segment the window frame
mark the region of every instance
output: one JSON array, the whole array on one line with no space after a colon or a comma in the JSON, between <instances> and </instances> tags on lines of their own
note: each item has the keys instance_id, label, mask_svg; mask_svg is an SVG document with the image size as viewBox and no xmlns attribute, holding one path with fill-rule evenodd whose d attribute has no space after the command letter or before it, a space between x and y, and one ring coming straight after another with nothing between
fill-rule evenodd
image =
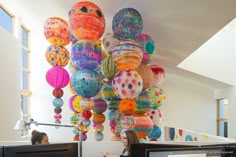
<instances>
[{"instance_id":1,"label":"window frame","mask_svg":"<svg viewBox=\"0 0 236 157\"><path fill-rule=\"evenodd\" d=\"M227 105L226 107L224 106L223 113L224 111L224 117L222 118L219 117L221 111L220 110L220 101L224 100L222 101L229 100L226 98L220 98L222 99L217 99L216 108L216 134L217 136L221 136L220 133L220 129L223 129L221 128L220 127L219 122L221 121L229 123L228 122L228 116L229 118L228 113L228 107L229 107L228 104L223 103L225 104L224 105ZM227 128L227 133L224 132L224 135L223 137L228 137L226 136L225 135L228 135L228 126L226 126ZM224 110L226 109L227 111ZM225 128L225 125L224 126Z\"/></svg>"},{"instance_id":2,"label":"window frame","mask_svg":"<svg viewBox=\"0 0 236 157\"><path fill-rule=\"evenodd\" d=\"M2 10L6 12L9 16L11 16L12 21L11 19L12 24L11 22L12 26L12 32L10 32L4 28L2 26L3 29L15 36L16 36L16 28L15 30L16 26L15 28L16 19L15 15L10 12L1 2L0 4L0 8L2 8Z\"/></svg>"}]
</instances>

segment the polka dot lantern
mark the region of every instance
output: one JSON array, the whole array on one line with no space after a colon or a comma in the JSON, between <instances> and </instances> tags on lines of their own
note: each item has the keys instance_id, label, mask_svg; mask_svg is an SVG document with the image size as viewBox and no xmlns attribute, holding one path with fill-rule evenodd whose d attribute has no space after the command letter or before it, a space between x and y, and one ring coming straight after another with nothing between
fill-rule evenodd
<instances>
[{"instance_id":1,"label":"polka dot lantern","mask_svg":"<svg viewBox=\"0 0 236 157\"><path fill-rule=\"evenodd\" d=\"M136 70L141 76L143 80L143 89L145 89L149 88L152 84L154 79L154 75L151 69L148 65L144 64L140 64L140 65Z\"/></svg>"},{"instance_id":2,"label":"polka dot lantern","mask_svg":"<svg viewBox=\"0 0 236 157\"><path fill-rule=\"evenodd\" d=\"M64 88L69 82L70 77L68 72L63 68L58 66L55 66L51 68L47 71L46 75L46 79L49 85L50 85L55 88Z\"/></svg>"},{"instance_id":3,"label":"polka dot lantern","mask_svg":"<svg viewBox=\"0 0 236 157\"><path fill-rule=\"evenodd\" d=\"M108 54L106 55L112 55L112 51L115 46L119 43L119 39L117 39L117 37L112 33L109 33L105 34L103 39L102 42L104 48L106 53Z\"/></svg>"},{"instance_id":4,"label":"polka dot lantern","mask_svg":"<svg viewBox=\"0 0 236 157\"><path fill-rule=\"evenodd\" d=\"M107 56L103 61L101 66L102 72L102 73L105 77L106 78L110 80L111 80L118 71L117 67L116 67L115 63L114 63L111 55Z\"/></svg>"},{"instance_id":5,"label":"polka dot lantern","mask_svg":"<svg viewBox=\"0 0 236 157\"><path fill-rule=\"evenodd\" d=\"M142 50L137 42L132 40L123 40L125 41L120 41L118 45L116 45L112 52L112 58L116 66L120 71L129 69L130 70L134 70L139 66L141 62L143 57L143 53Z\"/></svg>"},{"instance_id":6,"label":"polka dot lantern","mask_svg":"<svg viewBox=\"0 0 236 157\"><path fill-rule=\"evenodd\" d=\"M82 98L82 97L78 95L75 95L74 99L72 101L72 106L75 111L80 113L83 111L83 107L82 109L80 105Z\"/></svg>"},{"instance_id":7,"label":"polka dot lantern","mask_svg":"<svg viewBox=\"0 0 236 157\"><path fill-rule=\"evenodd\" d=\"M148 116L144 114L135 114L134 117L134 130L139 138L143 138L147 136L151 133L153 127L153 123L149 116Z\"/></svg>"},{"instance_id":8,"label":"polka dot lantern","mask_svg":"<svg viewBox=\"0 0 236 157\"><path fill-rule=\"evenodd\" d=\"M131 114L135 113L136 109L136 102L132 99L122 99L119 104L118 108L119 112L125 115L133 115Z\"/></svg>"},{"instance_id":9,"label":"polka dot lantern","mask_svg":"<svg viewBox=\"0 0 236 157\"><path fill-rule=\"evenodd\" d=\"M141 92L143 88L143 82L142 77L135 71L129 70L125 70L117 73L116 74L112 81L112 87L115 94L122 99L130 98L131 99L137 97Z\"/></svg>"},{"instance_id":10,"label":"polka dot lantern","mask_svg":"<svg viewBox=\"0 0 236 157\"><path fill-rule=\"evenodd\" d=\"M91 2L87 1L81 1L73 5L68 14L69 20L69 26L70 30L74 36L77 40L84 40L82 39L91 40L97 40L103 35L105 28L105 20L104 15L100 8L95 4Z\"/></svg>"},{"instance_id":11,"label":"polka dot lantern","mask_svg":"<svg viewBox=\"0 0 236 157\"><path fill-rule=\"evenodd\" d=\"M117 12L113 18L112 23L112 28L113 32L117 38L121 40L127 39L131 39L136 40L139 35L141 34L143 27L143 23L142 18L139 12L136 10L132 8L124 8Z\"/></svg>"},{"instance_id":12,"label":"polka dot lantern","mask_svg":"<svg viewBox=\"0 0 236 157\"><path fill-rule=\"evenodd\" d=\"M71 58L74 64L76 65L77 69L82 69L86 68L94 70L100 68L101 63L102 59L101 50L101 46L98 42L87 40L80 40L73 45L71 51Z\"/></svg>"},{"instance_id":13,"label":"polka dot lantern","mask_svg":"<svg viewBox=\"0 0 236 157\"><path fill-rule=\"evenodd\" d=\"M52 17L48 19L47 19L44 24L44 34L47 40L50 44L61 45L65 46L66 45L70 42L70 36L68 24L66 21L61 18L57 17Z\"/></svg>"},{"instance_id":14,"label":"polka dot lantern","mask_svg":"<svg viewBox=\"0 0 236 157\"><path fill-rule=\"evenodd\" d=\"M47 48L46 53L46 59L50 65L55 66L61 66L63 67L67 65L69 61L70 57L69 55L69 51L64 47L60 45L51 45Z\"/></svg>"},{"instance_id":15,"label":"polka dot lantern","mask_svg":"<svg viewBox=\"0 0 236 157\"><path fill-rule=\"evenodd\" d=\"M152 83L153 86L158 87L165 81L165 70L159 65L150 65L150 67L154 74L154 79Z\"/></svg>"},{"instance_id":16,"label":"polka dot lantern","mask_svg":"<svg viewBox=\"0 0 236 157\"><path fill-rule=\"evenodd\" d=\"M152 106L156 106L158 107L162 105L165 101L165 96L164 91L160 88L156 87L152 87L148 89L148 93L150 94L152 101Z\"/></svg>"},{"instance_id":17,"label":"polka dot lantern","mask_svg":"<svg viewBox=\"0 0 236 157\"><path fill-rule=\"evenodd\" d=\"M161 110L160 109L160 108L156 109L153 109L148 112L149 117L152 119L154 125L161 126L163 119L163 114Z\"/></svg>"},{"instance_id":18,"label":"polka dot lantern","mask_svg":"<svg viewBox=\"0 0 236 157\"><path fill-rule=\"evenodd\" d=\"M74 91L79 95L86 98L92 97L97 95L100 90L102 86L101 82L99 81L97 72L94 71L89 69L82 69L78 71L77 71L72 75L71 80L71 85Z\"/></svg>"},{"instance_id":19,"label":"polka dot lantern","mask_svg":"<svg viewBox=\"0 0 236 157\"><path fill-rule=\"evenodd\" d=\"M139 43L143 51L143 56L142 63L146 64L150 63L153 59L155 54L155 44L151 37L147 34L143 33L139 35L136 41Z\"/></svg>"}]
</instances>

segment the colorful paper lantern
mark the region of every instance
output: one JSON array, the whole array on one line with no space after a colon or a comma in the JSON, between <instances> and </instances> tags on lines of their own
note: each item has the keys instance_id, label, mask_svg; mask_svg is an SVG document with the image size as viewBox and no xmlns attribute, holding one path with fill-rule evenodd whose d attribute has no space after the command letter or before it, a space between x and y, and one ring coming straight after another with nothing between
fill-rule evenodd
<instances>
[{"instance_id":1,"label":"colorful paper lantern","mask_svg":"<svg viewBox=\"0 0 236 157\"><path fill-rule=\"evenodd\" d=\"M120 101L120 99L114 92L111 85L108 83L107 83L103 85L101 90L102 96L103 99L107 101L110 101L115 102Z\"/></svg>"},{"instance_id":2,"label":"colorful paper lantern","mask_svg":"<svg viewBox=\"0 0 236 157\"><path fill-rule=\"evenodd\" d=\"M104 130L104 125L99 123L98 123L94 125L94 131L97 132L103 132Z\"/></svg>"},{"instance_id":3,"label":"colorful paper lantern","mask_svg":"<svg viewBox=\"0 0 236 157\"><path fill-rule=\"evenodd\" d=\"M116 66L120 71L129 69L130 70L134 70L139 66L141 62L143 57L143 53L142 50L137 42L132 40L123 40L125 41L120 41L118 45L116 45L112 52L112 58Z\"/></svg>"},{"instance_id":4,"label":"colorful paper lantern","mask_svg":"<svg viewBox=\"0 0 236 157\"><path fill-rule=\"evenodd\" d=\"M68 50L64 47L61 45L51 45L47 48L46 52L45 57L46 55L46 59L50 65L55 66L61 66L63 67L67 65L69 61L70 57L69 54L70 54Z\"/></svg>"},{"instance_id":5,"label":"colorful paper lantern","mask_svg":"<svg viewBox=\"0 0 236 157\"><path fill-rule=\"evenodd\" d=\"M95 136L96 141L102 141L104 137L103 133L99 132L97 132L96 131Z\"/></svg>"},{"instance_id":6,"label":"colorful paper lantern","mask_svg":"<svg viewBox=\"0 0 236 157\"><path fill-rule=\"evenodd\" d=\"M149 88L152 84L154 79L154 75L151 69L148 65L144 64L140 64L140 65L136 70L141 76L143 80L143 89L145 89Z\"/></svg>"},{"instance_id":7,"label":"colorful paper lantern","mask_svg":"<svg viewBox=\"0 0 236 157\"><path fill-rule=\"evenodd\" d=\"M159 138L160 138L160 137L162 133L162 132L161 128L155 125L153 125L153 128L151 132L148 136L151 140L155 140Z\"/></svg>"},{"instance_id":8,"label":"colorful paper lantern","mask_svg":"<svg viewBox=\"0 0 236 157\"><path fill-rule=\"evenodd\" d=\"M88 98L82 98L81 102L80 100L80 105L83 110L86 110L84 109L88 110L92 110L94 107L94 101L92 99Z\"/></svg>"},{"instance_id":9,"label":"colorful paper lantern","mask_svg":"<svg viewBox=\"0 0 236 157\"><path fill-rule=\"evenodd\" d=\"M152 83L153 86L158 87L165 81L165 70L159 65L150 65L150 67L154 74L154 79Z\"/></svg>"},{"instance_id":10,"label":"colorful paper lantern","mask_svg":"<svg viewBox=\"0 0 236 157\"><path fill-rule=\"evenodd\" d=\"M58 88L54 89L52 93L53 93L53 96L58 98L62 97L64 93L62 89L61 88Z\"/></svg>"},{"instance_id":11,"label":"colorful paper lantern","mask_svg":"<svg viewBox=\"0 0 236 157\"><path fill-rule=\"evenodd\" d=\"M151 62L152 61L155 54L155 44L151 37L147 34L143 33L139 35L137 39L137 41L141 47L143 51L143 56L142 63L147 64Z\"/></svg>"},{"instance_id":12,"label":"colorful paper lantern","mask_svg":"<svg viewBox=\"0 0 236 157\"><path fill-rule=\"evenodd\" d=\"M78 71L77 71L72 75L71 80L71 85L74 91L79 95L85 98L87 98L92 97L97 95L100 90L102 86L102 84L99 80L97 72L94 71L89 69L82 69Z\"/></svg>"},{"instance_id":13,"label":"colorful paper lantern","mask_svg":"<svg viewBox=\"0 0 236 157\"><path fill-rule=\"evenodd\" d=\"M95 4L91 2L87 1L81 1L73 5L68 14L69 18L69 26L70 30L74 36L77 40L84 40L82 39L91 40L97 40L103 35L105 28L105 20L104 15L100 8Z\"/></svg>"},{"instance_id":14,"label":"colorful paper lantern","mask_svg":"<svg viewBox=\"0 0 236 157\"><path fill-rule=\"evenodd\" d=\"M118 39L122 40L127 39L131 39L136 40L139 35L140 34L141 34L143 27L143 23L142 18L139 12L136 10L132 8L124 8L117 12L113 18L112 23L112 28L113 32Z\"/></svg>"},{"instance_id":15,"label":"colorful paper lantern","mask_svg":"<svg viewBox=\"0 0 236 157\"><path fill-rule=\"evenodd\" d=\"M87 119L91 118L92 114L90 110L84 109L82 113L82 117L86 119Z\"/></svg>"},{"instance_id":16,"label":"colorful paper lantern","mask_svg":"<svg viewBox=\"0 0 236 157\"><path fill-rule=\"evenodd\" d=\"M125 115L133 115L131 114L135 113L136 109L136 102L132 99L124 99L120 101L118 108L119 112Z\"/></svg>"},{"instance_id":17,"label":"colorful paper lantern","mask_svg":"<svg viewBox=\"0 0 236 157\"><path fill-rule=\"evenodd\" d=\"M134 117L131 115L123 115L122 117L121 115L120 124L123 129L133 129L134 127Z\"/></svg>"},{"instance_id":18,"label":"colorful paper lantern","mask_svg":"<svg viewBox=\"0 0 236 157\"><path fill-rule=\"evenodd\" d=\"M92 110L93 112L101 114L99 113L101 113L105 112L107 108L107 104L105 100L104 102L104 100L100 98L96 98L94 101L94 106Z\"/></svg>"},{"instance_id":19,"label":"colorful paper lantern","mask_svg":"<svg viewBox=\"0 0 236 157\"><path fill-rule=\"evenodd\" d=\"M141 92L143 88L143 82L142 78L136 71L128 70L123 70L125 71L121 71L116 74L112 81L112 87L115 94L122 99L124 99L128 98L132 99L138 96Z\"/></svg>"},{"instance_id":20,"label":"colorful paper lantern","mask_svg":"<svg viewBox=\"0 0 236 157\"><path fill-rule=\"evenodd\" d=\"M134 117L134 130L139 138L143 138L147 136L151 133L153 127L153 123L151 119L149 118L150 117L144 114L135 114Z\"/></svg>"},{"instance_id":21,"label":"colorful paper lantern","mask_svg":"<svg viewBox=\"0 0 236 157\"><path fill-rule=\"evenodd\" d=\"M55 88L63 88L69 83L70 77L68 72L63 68L58 66L55 66L51 68L47 71L46 75L46 79L49 85L50 85Z\"/></svg>"},{"instance_id":22,"label":"colorful paper lantern","mask_svg":"<svg viewBox=\"0 0 236 157\"><path fill-rule=\"evenodd\" d=\"M74 64L76 65L77 69L82 69L86 68L90 69L95 70L99 67L100 67L102 59L101 52L101 45L96 42L88 40L80 40L73 45L71 51L71 58Z\"/></svg>"},{"instance_id":23,"label":"colorful paper lantern","mask_svg":"<svg viewBox=\"0 0 236 157\"><path fill-rule=\"evenodd\" d=\"M148 93L150 94L152 101L152 106L156 106L158 107L162 105L165 101L165 95L164 91L160 88L156 87L152 87L148 89Z\"/></svg>"},{"instance_id":24,"label":"colorful paper lantern","mask_svg":"<svg viewBox=\"0 0 236 157\"><path fill-rule=\"evenodd\" d=\"M96 114L96 112L93 116L93 122L97 124L98 122L100 124L105 122L105 118L106 119L104 114Z\"/></svg>"},{"instance_id":25,"label":"colorful paper lantern","mask_svg":"<svg viewBox=\"0 0 236 157\"><path fill-rule=\"evenodd\" d=\"M163 114L161 110L160 109L159 107L158 109L154 109L150 110L148 114L151 119L152 119L153 123L153 125L160 126L161 126L163 119Z\"/></svg>"},{"instance_id":26,"label":"colorful paper lantern","mask_svg":"<svg viewBox=\"0 0 236 157\"><path fill-rule=\"evenodd\" d=\"M52 17L48 19L47 19L44 24L44 34L47 40L50 44L63 45L63 46L67 45L70 41L70 36L68 24L64 19L57 17Z\"/></svg>"},{"instance_id":27,"label":"colorful paper lantern","mask_svg":"<svg viewBox=\"0 0 236 157\"><path fill-rule=\"evenodd\" d=\"M105 77L106 78L110 80L111 80L118 71L118 69L113 61L112 56L110 55L106 57L102 62L101 68L102 72L102 73Z\"/></svg>"},{"instance_id":28,"label":"colorful paper lantern","mask_svg":"<svg viewBox=\"0 0 236 157\"><path fill-rule=\"evenodd\" d=\"M105 34L103 39L102 42L104 48L107 55L112 55L112 51L115 46L119 43L119 39L117 39L117 37L112 33L109 33Z\"/></svg>"},{"instance_id":29,"label":"colorful paper lantern","mask_svg":"<svg viewBox=\"0 0 236 157\"><path fill-rule=\"evenodd\" d=\"M136 110L135 112L140 114L143 113L147 113L151 110L151 106L152 100L148 92L146 91L142 91L136 99L135 97L136 105Z\"/></svg>"}]
</instances>

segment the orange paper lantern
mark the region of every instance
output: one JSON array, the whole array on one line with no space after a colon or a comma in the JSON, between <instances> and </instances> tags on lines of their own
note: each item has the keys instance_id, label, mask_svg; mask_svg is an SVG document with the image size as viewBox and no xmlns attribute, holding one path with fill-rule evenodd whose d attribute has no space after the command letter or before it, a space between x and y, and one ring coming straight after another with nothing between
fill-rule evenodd
<instances>
[{"instance_id":1,"label":"orange paper lantern","mask_svg":"<svg viewBox=\"0 0 236 157\"><path fill-rule=\"evenodd\" d=\"M132 99L124 99L120 101L118 108L119 112L125 115L132 115L136 110L136 102Z\"/></svg>"}]
</instances>

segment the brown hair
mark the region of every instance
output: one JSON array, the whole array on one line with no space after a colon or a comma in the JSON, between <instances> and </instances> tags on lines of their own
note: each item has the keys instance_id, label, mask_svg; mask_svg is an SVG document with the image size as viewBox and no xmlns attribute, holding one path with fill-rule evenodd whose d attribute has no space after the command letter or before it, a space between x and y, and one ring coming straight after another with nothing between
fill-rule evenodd
<instances>
[{"instance_id":1,"label":"brown hair","mask_svg":"<svg viewBox=\"0 0 236 157\"><path fill-rule=\"evenodd\" d=\"M35 146L36 142L41 143L42 140L44 136L47 136L47 134L43 132L40 132L36 130L33 130L31 134L32 135L31 138L31 142L33 146L34 144Z\"/></svg>"},{"instance_id":2,"label":"brown hair","mask_svg":"<svg viewBox=\"0 0 236 157\"><path fill-rule=\"evenodd\" d=\"M131 144L139 143L139 140L135 131L133 130L126 130L125 133L127 137L128 143L127 148L126 146L125 150L128 151L128 156L132 155L131 154Z\"/></svg>"}]
</instances>

